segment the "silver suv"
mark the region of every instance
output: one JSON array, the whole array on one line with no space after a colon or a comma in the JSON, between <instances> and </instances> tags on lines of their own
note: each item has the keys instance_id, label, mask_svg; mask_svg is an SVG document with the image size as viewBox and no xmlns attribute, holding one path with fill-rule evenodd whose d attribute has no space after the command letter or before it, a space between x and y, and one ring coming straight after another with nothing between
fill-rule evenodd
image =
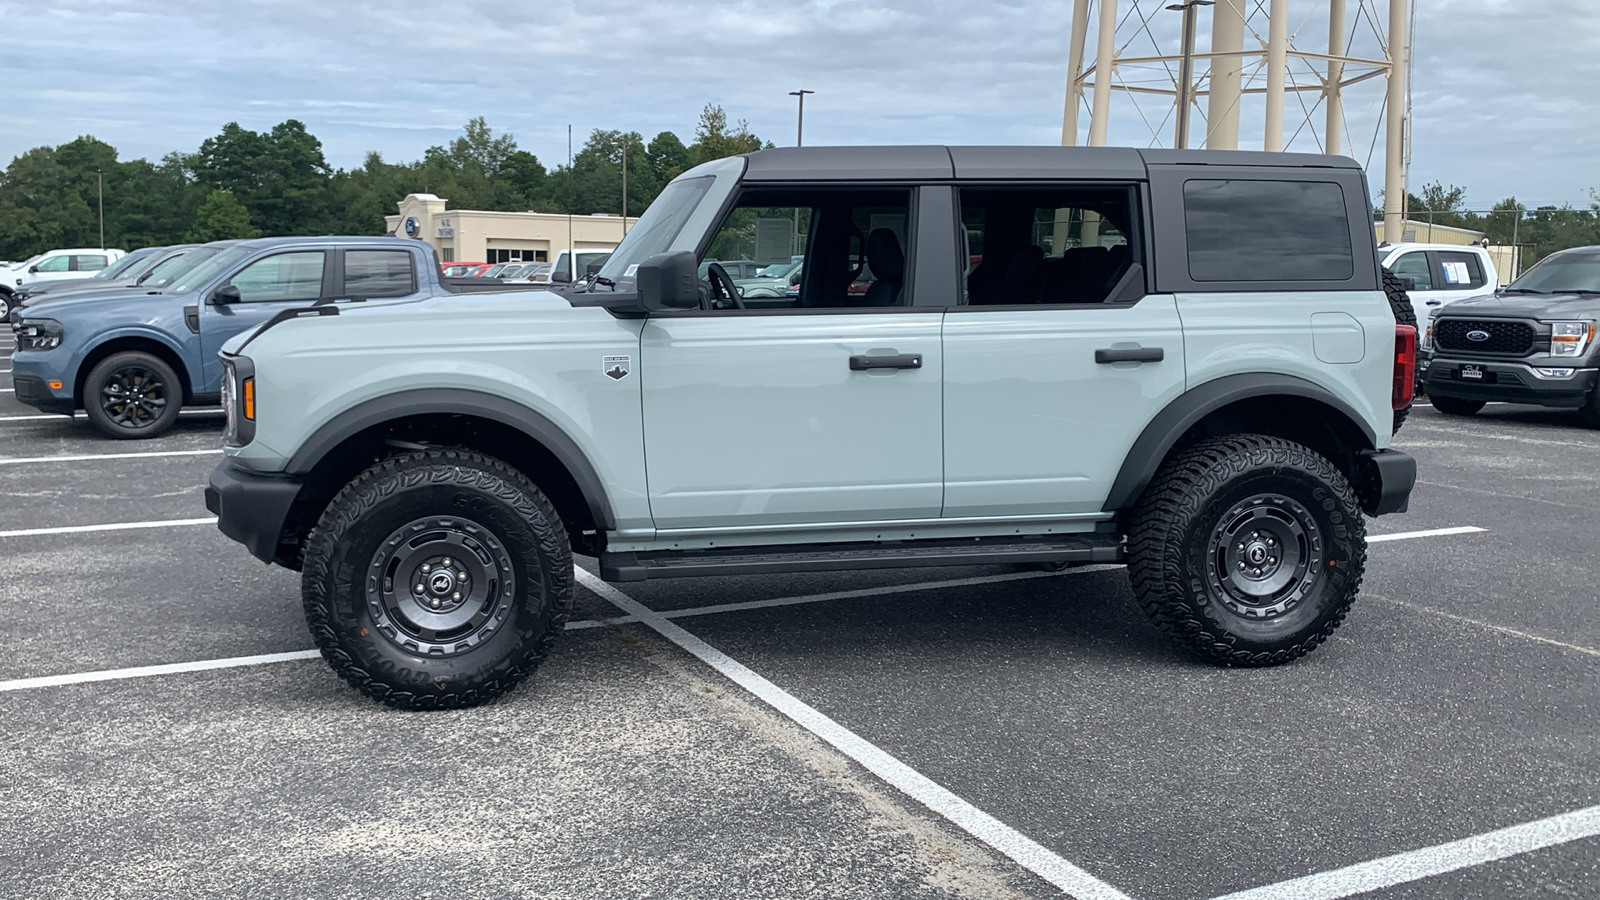
<instances>
[{"instance_id":1,"label":"silver suv","mask_svg":"<svg viewBox=\"0 0 1600 900\"><path fill-rule=\"evenodd\" d=\"M595 556L606 580L961 564L1127 562L1137 598L1157 625L1185 648L1220 665L1259 666L1288 662L1315 648L1340 624L1356 595L1365 560L1364 516L1404 511L1415 476L1414 460L1388 448L1395 413L1411 402L1416 333L1397 322L1380 284L1364 176L1352 161L1331 156L1093 148L779 148L703 164L671 182L611 256L589 290L306 307L225 346L226 460L213 472L206 498L222 529L259 558L301 571L309 628L331 666L367 695L399 707L468 706L509 690L544 658L571 610L574 552ZM793 296L746 299L717 264L698 277L700 259L741 258L755 244L803 247L803 275Z\"/></svg>"}]
</instances>

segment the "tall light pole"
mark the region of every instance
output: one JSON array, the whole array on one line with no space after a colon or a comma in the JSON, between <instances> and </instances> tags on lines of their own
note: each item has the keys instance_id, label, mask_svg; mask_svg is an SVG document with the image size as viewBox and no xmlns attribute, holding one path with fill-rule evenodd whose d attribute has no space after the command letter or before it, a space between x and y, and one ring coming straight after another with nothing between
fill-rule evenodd
<instances>
[{"instance_id":1,"label":"tall light pole","mask_svg":"<svg viewBox=\"0 0 1600 900\"><path fill-rule=\"evenodd\" d=\"M1183 30L1179 82L1177 96L1176 126L1174 149L1186 149L1188 144L1191 104L1191 92L1193 88L1193 58L1195 46L1196 7L1215 5L1214 0L1188 0L1188 2L1169 5L1165 9L1183 12Z\"/></svg>"},{"instance_id":2,"label":"tall light pole","mask_svg":"<svg viewBox=\"0 0 1600 900\"><path fill-rule=\"evenodd\" d=\"M621 173L622 195L622 231L624 238L627 233L627 164L626 159L627 141L625 135L622 141L612 141L613 146L621 145Z\"/></svg>"},{"instance_id":3,"label":"tall light pole","mask_svg":"<svg viewBox=\"0 0 1600 900\"><path fill-rule=\"evenodd\" d=\"M97 169L97 183L99 222L100 248L105 250L104 225L103 196L103 175L101 171Z\"/></svg>"},{"instance_id":4,"label":"tall light pole","mask_svg":"<svg viewBox=\"0 0 1600 900\"><path fill-rule=\"evenodd\" d=\"M798 97L797 136L796 147L803 146L803 116L804 96L816 92L804 89L790 92L789 95Z\"/></svg>"}]
</instances>

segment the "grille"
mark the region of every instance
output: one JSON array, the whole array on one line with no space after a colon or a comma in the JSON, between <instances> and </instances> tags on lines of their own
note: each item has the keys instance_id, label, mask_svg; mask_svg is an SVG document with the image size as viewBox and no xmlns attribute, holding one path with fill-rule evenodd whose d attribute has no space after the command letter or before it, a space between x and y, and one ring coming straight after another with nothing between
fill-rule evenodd
<instances>
[{"instance_id":1,"label":"grille","mask_svg":"<svg viewBox=\"0 0 1600 900\"><path fill-rule=\"evenodd\" d=\"M1500 320L1439 319L1434 326L1434 337L1436 345L1439 349L1506 355L1526 355L1534 349L1535 331L1533 327L1523 322ZM1467 334L1473 331L1483 331L1491 335L1487 341L1473 341L1468 339Z\"/></svg>"}]
</instances>

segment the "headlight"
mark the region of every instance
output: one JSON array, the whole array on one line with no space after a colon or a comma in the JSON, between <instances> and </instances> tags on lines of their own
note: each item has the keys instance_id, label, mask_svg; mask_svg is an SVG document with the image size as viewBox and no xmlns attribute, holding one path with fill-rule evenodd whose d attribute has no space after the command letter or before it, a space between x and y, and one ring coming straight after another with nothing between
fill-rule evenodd
<instances>
[{"instance_id":1,"label":"headlight","mask_svg":"<svg viewBox=\"0 0 1600 900\"><path fill-rule=\"evenodd\" d=\"M245 446L254 439L256 414L255 375L253 361L243 356L227 357L222 358L224 369L221 390L221 401L226 417L223 438L224 444L231 446Z\"/></svg>"},{"instance_id":2,"label":"headlight","mask_svg":"<svg viewBox=\"0 0 1600 900\"><path fill-rule=\"evenodd\" d=\"M63 328L60 323L53 320L40 319L24 321L16 328L18 350L29 351L42 351L54 349L60 346L63 338Z\"/></svg>"},{"instance_id":3,"label":"headlight","mask_svg":"<svg viewBox=\"0 0 1600 900\"><path fill-rule=\"evenodd\" d=\"M1594 337L1595 327L1594 322L1556 322L1552 324L1551 355L1558 357L1576 357L1582 355Z\"/></svg>"}]
</instances>

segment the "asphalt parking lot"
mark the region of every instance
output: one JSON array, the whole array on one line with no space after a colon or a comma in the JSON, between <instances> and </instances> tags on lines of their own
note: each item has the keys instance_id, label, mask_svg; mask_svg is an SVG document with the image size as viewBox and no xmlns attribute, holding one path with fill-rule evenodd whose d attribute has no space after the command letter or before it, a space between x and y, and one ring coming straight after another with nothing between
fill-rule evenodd
<instances>
[{"instance_id":1,"label":"asphalt parking lot","mask_svg":"<svg viewBox=\"0 0 1600 900\"><path fill-rule=\"evenodd\" d=\"M308 651L295 573L261 565L211 526L200 491L217 457L218 414L189 415L166 437L138 443L101 440L83 418L43 417L13 399L8 335L0 338L0 586L8 653L0 657L0 897L277 897L1130 897L1154 900L1221 897L1554 898L1600 896L1600 547L1600 437L1568 415L1499 405L1468 421L1417 408L1397 444L1418 458L1422 475L1408 514L1376 520L1363 594L1347 623L1325 647L1289 667L1244 671L1214 669L1175 653L1138 612L1119 566L1050 573L990 567L660 582L613 589L581 576L577 620L549 663L510 698L470 711L404 714L363 700Z\"/></svg>"}]
</instances>

